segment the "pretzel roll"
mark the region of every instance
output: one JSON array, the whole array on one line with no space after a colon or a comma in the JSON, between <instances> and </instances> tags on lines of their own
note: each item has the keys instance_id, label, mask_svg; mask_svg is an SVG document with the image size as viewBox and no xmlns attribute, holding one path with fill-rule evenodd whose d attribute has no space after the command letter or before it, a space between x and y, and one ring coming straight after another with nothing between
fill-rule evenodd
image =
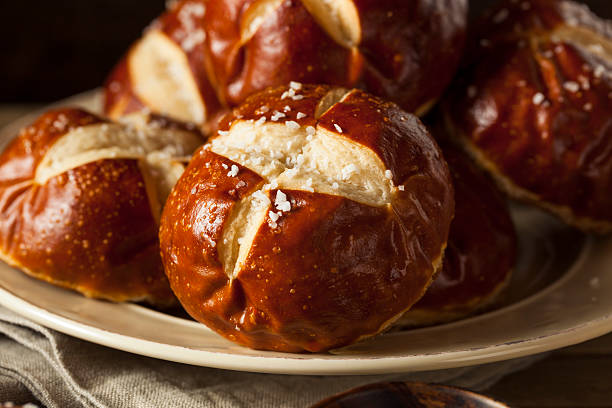
<instances>
[{"instance_id":1,"label":"pretzel roll","mask_svg":"<svg viewBox=\"0 0 612 408\"><path fill-rule=\"evenodd\" d=\"M202 143L200 137L192 132L176 128L160 118L142 116L129 118L130 125L111 123L80 109L63 109L46 112L30 126L25 128L0 156L0 258L36 278L79 291L87 296L118 301L146 301L154 305L169 306L175 302L160 261L157 234L161 208L171 188L184 169L181 159Z\"/></svg>"},{"instance_id":2,"label":"pretzel roll","mask_svg":"<svg viewBox=\"0 0 612 408\"><path fill-rule=\"evenodd\" d=\"M267 87L284 85L292 80L310 83L323 83L348 87L356 86L395 102L408 111L422 113L430 108L453 76L463 47L467 14L467 0L214 0L183 0L176 3L153 23L142 39L135 44L108 79L106 87L106 112L114 117L146 107L158 112L198 123L210 121L220 109L238 105L248 96Z\"/></svg>"},{"instance_id":3,"label":"pretzel roll","mask_svg":"<svg viewBox=\"0 0 612 408\"><path fill-rule=\"evenodd\" d=\"M447 322L463 318L492 306L498 299L501 292L509 282L516 259L517 239L513 223L504 198L493 183L459 152L452 147L443 145L443 152L451 173L455 194L455 216L451 224L450 232L442 269L422 299L402 317L398 323L404 326L421 326Z\"/></svg>"},{"instance_id":4,"label":"pretzel roll","mask_svg":"<svg viewBox=\"0 0 612 408\"><path fill-rule=\"evenodd\" d=\"M568 223L584 230L604 233L612 231L612 121L612 23L599 19L584 6L568 1L546 0L532 0L517 2L509 1L491 12L481 24L469 51L470 55L463 73L443 105L448 125L455 138L480 166L489 171L504 191L513 197L535 203L560 217Z\"/></svg>"},{"instance_id":5,"label":"pretzel roll","mask_svg":"<svg viewBox=\"0 0 612 408\"><path fill-rule=\"evenodd\" d=\"M162 258L171 285L180 302L192 316L229 339L252 348L296 352L307 351L316 352L346 345L379 333L396 320L422 296L442 262L454 206L453 192L447 167L435 142L418 119L395 106L360 91L292 83L290 88L276 88L251 97L221 122L219 136L197 153L171 193L163 213L160 231Z\"/></svg>"}]
</instances>

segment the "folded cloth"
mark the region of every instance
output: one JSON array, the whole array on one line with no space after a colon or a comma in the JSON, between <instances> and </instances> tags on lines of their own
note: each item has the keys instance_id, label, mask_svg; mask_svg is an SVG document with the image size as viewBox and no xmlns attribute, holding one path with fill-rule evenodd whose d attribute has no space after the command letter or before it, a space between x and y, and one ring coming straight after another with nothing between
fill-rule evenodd
<instances>
[{"instance_id":1,"label":"folded cloth","mask_svg":"<svg viewBox=\"0 0 612 408\"><path fill-rule=\"evenodd\" d=\"M293 376L247 373L192 366L149 358L108 348L74 338L43 327L0 307L0 403L7 401L24 401L26 391L48 408L91 407L119 408L152 407L306 407L324 398L357 386L384 381L417 381L440 383L481 391L492 385L505 375L524 368L542 356L532 357L479 366L419 373L372 376Z\"/></svg>"}]
</instances>

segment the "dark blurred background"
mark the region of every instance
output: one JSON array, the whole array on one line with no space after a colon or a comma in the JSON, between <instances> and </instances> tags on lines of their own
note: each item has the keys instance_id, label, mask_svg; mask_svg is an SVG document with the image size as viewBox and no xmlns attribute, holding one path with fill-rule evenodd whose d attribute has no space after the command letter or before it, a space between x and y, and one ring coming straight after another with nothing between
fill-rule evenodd
<instances>
[{"instance_id":1,"label":"dark blurred background","mask_svg":"<svg viewBox=\"0 0 612 408\"><path fill-rule=\"evenodd\" d=\"M99 86L104 80L108 72L133 41L139 37L144 27L165 8L165 2L161 0L0 0L0 15L2 19L0 26L0 103L50 102ZM612 18L612 0L591 0L585 2L598 14ZM470 0L472 14L477 14L484 8L495 3L495 0Z\"/></svg>"}]
</instances>

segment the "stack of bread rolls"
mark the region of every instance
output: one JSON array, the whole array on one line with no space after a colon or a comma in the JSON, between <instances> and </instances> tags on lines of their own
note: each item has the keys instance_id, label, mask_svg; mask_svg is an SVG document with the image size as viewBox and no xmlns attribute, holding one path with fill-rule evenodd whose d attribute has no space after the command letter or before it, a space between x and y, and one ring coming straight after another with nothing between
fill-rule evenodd
<instances>
[{"instance_id":1,"label":"stack of bread rolls","mask_svg":"<svg viewBox=\"0 0 612 408\"><path fill-rule=\"evenodd\" d=\"M607 121L611 96L612 26L572 1L553 0L504 1L481 19L468 42L458 78L428 121L436 125L435 139L419 118L433 106L455 74L462 54L467 22L467 0L373 0L184 0L171 3L167 12L155 20L114 69L105 85L105 119L77 109L49 112L25 129L0 157L0 257L31 275L94 297L117 301L144 301L166 307L177 300L191 316L232 341L251 348L290 352L321 352L372 337L392 327L413 327L457 320L493 307L510 281L517 254L517 237L507 205L496 184L512 197L534 202L586 231L608 232L612 223L612 138Z\"/></svg>"}]
</instances>

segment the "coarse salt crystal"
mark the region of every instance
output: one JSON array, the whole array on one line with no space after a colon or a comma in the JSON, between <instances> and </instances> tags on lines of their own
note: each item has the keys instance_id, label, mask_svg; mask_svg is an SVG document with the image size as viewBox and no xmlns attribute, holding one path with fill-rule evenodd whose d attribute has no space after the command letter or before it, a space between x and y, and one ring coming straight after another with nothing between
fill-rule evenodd
<instances>
[{"instance_id":1,"label":"coarse salt crystal","mask_svg":"<svg viewBox=\"0 0 612 408\"><path fill-rule=\"evenodd\" d=\"M391 170L386 170L385 173L385 178L389 179L390 181L393 177L393 172L392 174Z\"/></svg>"},{"instance_id":2,"label":"coarse salt crystal","mask_svg":"<svg viewBox=\"0 0 612 408\"><path fill-rule=\"evenodd\" d=\"M401 186L398 186L399 191L405 191L405 186L403 185L399 185Z\"/></svg>"},{"instance_id":3,"label":"coarse salt crystal","mask_svg":"<svg viewBox=\"0 0 612 408\"><path fill-rule=\"evenodd\" d=\"M285 124L288 128L293 129L299 129L300 127L300 126L297 122L293 121L286 121Z\"/></svg>"},{"instance_id":4,"label":"coarse salt crystal","mask_svg":"<svg viewBox=\"0 0 612 408\"><path fill-rule=\"evenodd\" d=\"M336 123L334 123L334 126L336 130L340 133L343 133L343 131L341 127Z\"/></svg>"},{"instance_id":5,"label":"coarse salt crystal","mask_svg":"<svg viewBox=\"0 0 612 408\"><path fill-rule=\"evenodd\" d=\"M582 75L581 74L578 78L578 80L582 89L587 90L591 89L590 88L590 83L588 78Z\"/></svg>"},{"instance_id":6,"label":"coarse salt crystal","mask_svg":"<svg viewBox=\"0 0 612 408\"><path fill-rule=\"evenodd\" d=\"M283 100L287 98L288 97L294 97L295 95L295 90L292 88L290 88L290 89L284 92L281 96L281 100Z\"/></svg>"},{"instance_id":7,"label":"coarse salt crystal","mask_svg":"<svg viewBox=\"0 0 612 408\"><path fill-rule=\"evenodd\" d=\"M229 166L227 164L223 163L222 162L222 167L225 169L229 169Z\"/></svg>"},{"instance_id":8,"label":"coarse salt crystal","mask_svg":"<svg viewBox=\"0 0 612 408\"><path fill-rule=\"evenodd\" d=\"M533 96L532 101L534 105L539 105L545 100L545 96L542 93L538 92Z\"/></svg>"},{"instance_id":9,"label":"coarse salt crystal","mask_svg":"<svg viewBox=\"0 0 612 408\"><path fill-rule=\"evenodd\" d=\"M594 72L594 76L597 78L601 78L605 72L605 68L601 65L599 65L595 68Z\"/></svg>"},{"instance_id":10,"label":"coarse salt crystal","mask_svg":"<svg viewBox=\"0 0 612 408\"><path fill-rule=\"evenodd\" d=\"M281 112L275 111L274 111L270 119L273 121L277 121L282 118L286 117L286 114Z\"/></svg>"},{"instance_id":11,"label":"coarse salt crystal","mask_svg":"<svg viewBox=\"0 0 612 408\"><path fill-rule=\"evenodd\" d=\"M301 112L298 112L296 116L296 120L297 118L298 120L303 118L307 116L307 115Z\"/></svg>"},{"instance_id":12,"label":"coarse salt crystal","mask_svg":"<svg viewBox=\"0 0 612 408\"><path fill-rule=\"evenodd\" d=\"M292 81L289 84L290 88L296 90L300 90L302 88L302 84L298 82Z\"/></svg>"},{"instance_id":13,"label":"coarse salt crystal","mask_svg":"<svg viewBox=\"0 0 612 408\"><path fill-rule=\"evenodd\" d=\"M261 126L262 125L267 121L265 120L267 120L265 116L261 116L255 123L255 125Z\"/></svg>"},{"instance_id":14,"label":"coarse salt crystal","mask_svg":"<svg viewBox=\"0 0 612 408\"><path fill-rule=\"evenodd\" d=\"M298 101L303 99L305 97L302 95L295 95L291 97L293 100Z\"/></svg>"},{"instance_id":15,"label":"coarse salt crystal","mask_svg":"<svg viewBox=\"0 0 612 408\"><path fill-rule=\"evenodd\" d=\"M276 209L280 211L289 212L291 209L291 204L287 199L287 197L285 193L284 193L280 190L278 190L276 196L275 203Z\"/></svg>"},{"instance_id":16,"label":"coarse salt crystal","mask_svg":"<svg viewBox=\"0 0 612 408\"><path fill-rule=\"evenodd\" d=\"M563 84L563 88L570 92L574 93L579 91L580 89L580 85L577 83L572 81L568 81Z\"/></svg>"},{"instance_id":17,"label":"coarse salt crystal","mask_svg":"<svg viewBox=\"0 0 612 408\"><path fill-rule=\"evenodd\" d=\"M219 130L218 133L220 136L225 136L229 135L229 131L225 131Z\"/></svg>"},{"instance_id":18,"label":"coarse salt crystal","mask_svg":"<svg viewBox=\"0 0 612 408\"><path fill-rule=\"evenodd\" d=\"M237 165L233 164L231 167L230 171L226 174L228 175L226 176L235 177L238 175L239 171L239 169Z\"/></svg>"},{"instance_id":19,"label":"coarse salt crystal","mask_svg":"<svg viewBox=\"0 0 612 408\"><path fill-rule=\"evenodd\" d=\"M181 47L187 52L191 52L195 47L201 44L205 41L206 35L204 31L200 29L191 32L185 37L181 43Z\"/></svg>"}]
</instances>

